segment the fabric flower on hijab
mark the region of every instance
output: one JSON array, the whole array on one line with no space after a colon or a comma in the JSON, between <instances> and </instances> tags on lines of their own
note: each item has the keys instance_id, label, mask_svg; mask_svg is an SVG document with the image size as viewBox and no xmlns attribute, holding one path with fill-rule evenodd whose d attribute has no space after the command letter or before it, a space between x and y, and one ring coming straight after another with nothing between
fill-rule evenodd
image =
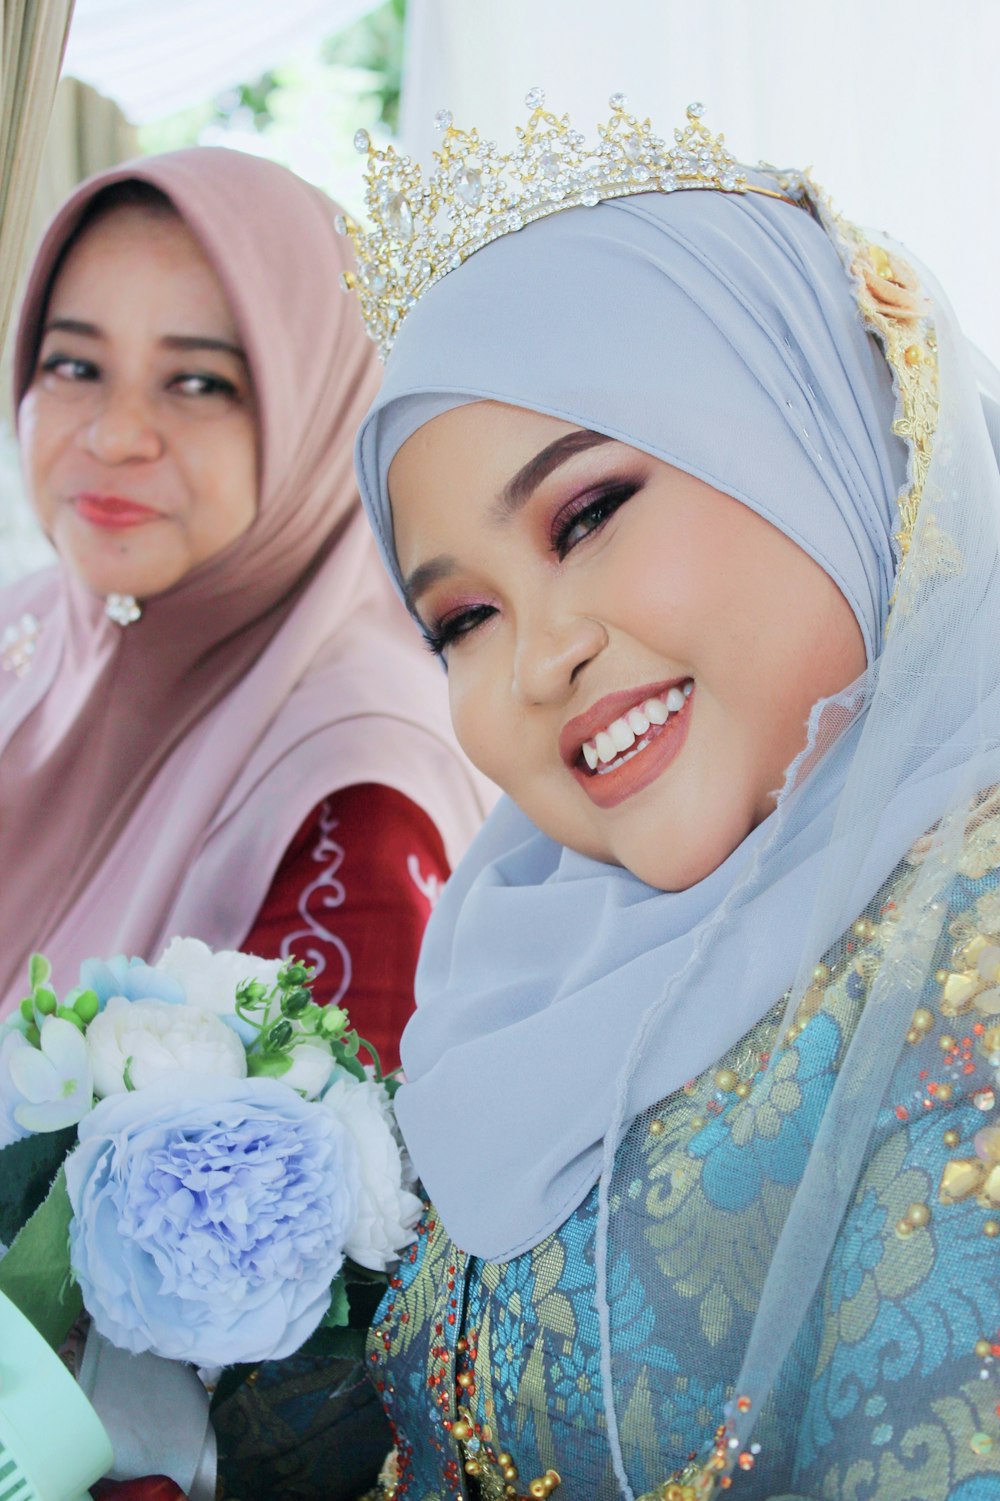
<instances>
[{"instance_id":1,"label":"fabric flower on hijab","mask_svg":"<svg viewBox=\"0 0 1000 1501\"><path fill-rule=\"evenodd\" d=\"M869 245L864 255L856 262L855 269L862 279L879 313L906 327L914 325L927 313L926 299L921 293L917 276L905 262L879 245Z\"/></svg>"},{"instance_id":2,"label":"fabric flower on hijab","mask_svg":"<svg viewBox=\"0 0 1000 1501\"><path fill-rule=\"evenodd\" d=\"M70 1243L73 1270L97 1330L120 1348L208 1365L278 1359L296 1351L324 1317L358 1201L358 1167L352 1141L333 1113L306 1102L282 1084L268 1079L224 1080L191 1077L179 1097L176 1081L165 1077L144 1090L107 1097L80 1123L80 1144L66 1160L66 1181L73 1212Z\"/></svg>"}]
</instances>

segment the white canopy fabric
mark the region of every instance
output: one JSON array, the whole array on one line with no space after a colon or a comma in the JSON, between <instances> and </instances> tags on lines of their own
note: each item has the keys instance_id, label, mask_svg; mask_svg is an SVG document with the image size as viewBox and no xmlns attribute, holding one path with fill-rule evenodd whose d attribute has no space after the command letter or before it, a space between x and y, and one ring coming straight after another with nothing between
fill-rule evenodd
<instances>
[{"instance_id":1,"label":"white canopy fabric","mask_svg":"<svg viewBox=\"0 0 1000 1501\"><path fill-rule=\"evenodd\" d=\"M117 102L131 121L141 124L209 100L228 88L253 79L340 30L375 6L376 0L226 0L77 0L64 63L64 74L83 80Z\"/></svg>"},{"instance_id":2,"label":"white canopy fabric","mask_svg":"<svg viewBox=\"0 0 1000 1501\"><path fill-rule=\"evenodd\" d=\"M409 41L402 113L404 147L425 162L436 144L433 114L447 107L459 126L472 127L510 150L528 88L541 85L554 112L567 112L590 139L608 115L607 96L622 89L635 113L652 116L655 127L668 138L694 99L706 104L705 125L726 134L727 143L741 158L812 167L844 213L856 222L890 230L935 272L952 298L965 328L995 360L1000 360L1000 297L995 266L1000 220L992 151L1000 135L1000 92L995 77L1000 35L999 0L877 0L701 0L409 0Z\"/></svg>"}]
</instances>

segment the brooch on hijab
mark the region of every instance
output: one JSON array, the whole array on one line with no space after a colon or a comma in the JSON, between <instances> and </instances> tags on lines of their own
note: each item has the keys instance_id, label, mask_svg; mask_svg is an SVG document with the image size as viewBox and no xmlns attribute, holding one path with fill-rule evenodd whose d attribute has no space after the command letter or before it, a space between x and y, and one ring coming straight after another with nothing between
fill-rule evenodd
<instances>
[{"instance_id":1,"label":"brooch on hijab","mask_svg":"<svg viewBox=\"0 0 1000 1501\"><path fill-rule=\"evenodd\" d=\"M799 204L791 178L766 169L751 179L718 137L701 124L702 104L689 104L685 129L675 131L671 147L653 133L650 122L626 113L624 95L612 95L610 122L599 127L599 141L593 146L562 117L544 109L545 92L535 87L524 100L531 113L513 152L502 155L495 143L454 127L450 111L441 111L434 120L443 137L435 168L424 183L419 167L391 146L376 148L365 129L354 135L355 148L368 158L366 202L373 223L370 233L342 214L336 221L337 230L353 240L359 271L342 273L341 287L358 293L363 317L384 361L408 310L428 288L486 244L559 210L645 192L708 189L734 194L757 193Z\"/></svg>"},{"instance_id":2,"label":"brooch on hijab","mask_svg":"<svg viewBox=\"0 0 1000 1501\"><path fill-rule=\"evenodd\" d=\"M113 593L107 596L105 603L105 614L109 619L123 628L136 621L141 617L142 610L135 597L125 594Z\"/></svg>"},{"instance_id":3,"label":"brooch on hijab","mask_svg":"<svg viewBox=\"0 0 1000 1501\"><path fill-rule=\"evenodd\" d=\"M0 668L6 672L12 672L19 678L25 676L31 667L33 657L41 630L40 622L33 614L24 613L19 621L9 624L0 636Z\"/></svg>"}]
</instances>

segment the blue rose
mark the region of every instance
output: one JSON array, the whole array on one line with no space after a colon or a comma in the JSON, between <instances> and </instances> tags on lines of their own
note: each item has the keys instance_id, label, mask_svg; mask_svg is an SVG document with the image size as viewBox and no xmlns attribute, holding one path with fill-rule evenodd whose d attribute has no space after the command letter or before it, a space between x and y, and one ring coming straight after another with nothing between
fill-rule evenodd
<instances>
[{"instance_id":1,"label":"blue rose","mask_svg":"<svg viewBox=\"0 0 1000 1501\"><path fill-rule=\"evenodd\" d=\"M331 1283L340 1268L359 1193L356 1156L352 1141L332 1113L274 1079L164 1078L144 1090L108 1096L80 1123L80 1144L66 1160L66 1180L74 1216L70 1230L71 1261L86 1305L99 1331L120 1348L213 1366L281 1358L296 1351L318 1325L328 1307Z\"/></svg>"},{"instance_id":2,"label":"blue rose","mask_svg":"<svg viewBox=\"0 0 1000 1501\"><path fill-rule=\"evenodd\" d=\"M107 961L88 959L81 964L79 984L83 988L96 992L102 1011L111 997L121 996L130 1001L156 999L172 1004L184 1004L187 999L183 985L176 979L147 964L143 960L120 955Z\"/></svg>"}]
</instances>

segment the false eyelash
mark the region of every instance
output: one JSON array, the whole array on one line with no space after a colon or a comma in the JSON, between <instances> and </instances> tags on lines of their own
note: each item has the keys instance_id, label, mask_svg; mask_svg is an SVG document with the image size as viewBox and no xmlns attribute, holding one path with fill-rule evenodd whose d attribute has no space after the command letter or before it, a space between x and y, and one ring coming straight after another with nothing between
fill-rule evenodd
<instances>
[{"instance_id":1,"label":"false eyelash","mask_svg":"<svg viewBox=\"0 0 1000 1501\"><path fill-rule=\"evenodd\" d=\"M607 513L582 537L580 541L600 530L609 518L640 489L640 482L631 480L611 484L597 493L589 492L582 497L578 497L554 518L550 532L550 548L562 561L577 543L567 546L567 540L574 527L588 512L598 510L604 506L610 507Z\"/></svg>"},{"instance_id":2,"label":"false eyelash","mask_svg":"<svg viewBox=\"0 0 1000 1501\"><path fill-rule=\"evenodd\" d=\"M458 611L435 626L421 626L426 646L434 655L441 656L449 645L474 631L479 624L493 613L493 606L483 604L469 607ZM473 624L463 629L458 628L462 621L477 616Z\"/></svg>"}]
</instances>

